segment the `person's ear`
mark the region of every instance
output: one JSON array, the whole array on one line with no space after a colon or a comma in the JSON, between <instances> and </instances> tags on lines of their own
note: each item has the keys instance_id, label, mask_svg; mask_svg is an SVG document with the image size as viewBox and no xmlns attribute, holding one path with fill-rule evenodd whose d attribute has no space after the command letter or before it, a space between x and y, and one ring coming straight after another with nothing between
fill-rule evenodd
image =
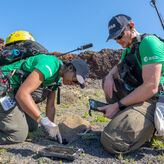
<instances>
[{"instance_id":1,"label":"person's ear","mask_svg":"<svg viewBox=\"0 0 164 164\"><path fill-rule=\"evenodd\" d=\"M134 23L132 21L130 24L130 30L132 30L133 32L134 28Z\"/></svg>"},{"instance_id":2,"label":"person's ear","mask_svg":"<svg viewBox=\"0 0 164 164\"><path fill-rule=\"evenodd\" d=\"M73 65L70 65L67 67L68 71L74 71L74 69Z\"/></svg>"},{"instance_id":3,"label":"person's ear","mask_svg":"<svg viewBox=\"0 0 164 164\"><path fill-rule=\"evenodd\" d=\"M68 66L64 65L63 65L62 69L62 73L65 74L68 70Z\"/></svg>"}]
</instances>

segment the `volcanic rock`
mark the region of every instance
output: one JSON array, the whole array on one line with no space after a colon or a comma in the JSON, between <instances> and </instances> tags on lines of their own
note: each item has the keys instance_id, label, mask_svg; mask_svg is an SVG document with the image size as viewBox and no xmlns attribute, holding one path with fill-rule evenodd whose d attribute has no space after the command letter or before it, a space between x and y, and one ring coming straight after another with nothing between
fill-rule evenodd
<instances>
[{"instance_id":1,"label":"volcanic rock","mask_svg":"<svg viewBox=\"0 0 164 164\"><path fill-rule=\"evenodd\" d=\"M113 67L114 66L117 64L120 59L121 55L123 51L122 49L115 50L109 49L102 49L102 50L98 52L92 51L88 51L82 52L79 54L67 54L58 58L62 60L62 61L67 62L73 59L80 58L84 60L85 60L88 65L90 71L89 72L89 78L97 79L101 79L104 78ZM61 53L56 53L56 55L60 54Z\"/></svg>"}]
</instances>

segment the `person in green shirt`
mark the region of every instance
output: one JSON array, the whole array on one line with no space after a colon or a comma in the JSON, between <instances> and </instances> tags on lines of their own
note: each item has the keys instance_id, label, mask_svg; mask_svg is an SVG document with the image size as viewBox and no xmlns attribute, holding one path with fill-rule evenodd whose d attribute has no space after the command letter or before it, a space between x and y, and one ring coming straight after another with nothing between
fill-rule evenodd
<instances>
[{"instance_id":1,"label":"person in green shirt","mask_svg":"<svg viewBox=\"0 0 164 164\"><path fill-rule=\"evenodd\" d=\"M109 123L104 129L101 136L101 142L105 148L108 152L116 154L121 153L128 153L133 151L137 149L142 146L145 142L150 141L155 131L154 122L154 116L155 104L157 100L156 98L161 89L161 81L164 82L163 74L164 68L164 42L154 35L142 35L134 29L134 24L129 16L122 14L120 14L113 17L109 22L108 26L109 32L109 36L107 40L113 39L125 49L123 53L120 61L107 75L103 81L103 87L105 95L109 105L98 108L105 111L105 117L112 119Z\"/></svg>"},{"instance_id":2,"label":"person in green shirt","mask_svg":"<svg viewBox=\"0 0 164 164\"><path fill-rule=\"evenodd\" d=\"M21 60L8 65L3 66L1 69L6 75L9 72L15 72L11 78L10 81L13 91L13 96L8 95L0 98L0 144L6 144L22 142L26 139L28 132L34 125L31 121L32 119L36 121L34 122L40 123L44 130L51 139L55 139L60 143L62 143L62 138L58 126L54 122L54 118L56 109L55 105L57 86L59 82L63 79L63 84L68 85L74 85L79 84L83 89L85 86L85 79L88 74L88 67L85 61L81 59L74 59L68 63L64 63L60 60L54 56L41 54L39 55L30 57L24 60ZM38 103L46 99L47 97L46 110L46 114L44 114L39 110ZM19 73L14 70L22 70L27 73L25 77L21 77Z\"/></svg>"}]
</instances>

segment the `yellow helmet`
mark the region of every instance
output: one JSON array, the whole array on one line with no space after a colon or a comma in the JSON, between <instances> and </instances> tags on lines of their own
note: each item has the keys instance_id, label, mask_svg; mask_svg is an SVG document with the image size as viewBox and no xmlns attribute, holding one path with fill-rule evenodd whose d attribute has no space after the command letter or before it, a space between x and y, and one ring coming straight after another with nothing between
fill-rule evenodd
<instances>
[{"instance_id":1,"label":"yellow helmet","mask_svg":"<svg viewBox=\"0 0 164 164\"><path fill-rule=\"evenodd\" d=\"M6 45L11 43L20 41L29 40L35 41L32 34L26 31L17 31L12 33L7 37L6 41L5 45L6 43Z\"/></svg>"}]
</instances>

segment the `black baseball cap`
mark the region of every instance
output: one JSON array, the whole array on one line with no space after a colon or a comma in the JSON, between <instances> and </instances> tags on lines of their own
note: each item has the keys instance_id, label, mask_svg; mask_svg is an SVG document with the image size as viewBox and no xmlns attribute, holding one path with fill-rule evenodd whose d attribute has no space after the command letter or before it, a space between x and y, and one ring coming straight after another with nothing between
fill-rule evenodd
<instances>
[{"instance_id":1,"label":"black baseball cap","mask_svg":"<svg viewBox=\"0 0 164 164\"><path fill-rule=\"evenodd\" d=\"M106 41L107 42L111 39L117 38L121 33L124 27L130 23L132 19L128 16L123 14L118 14L120 15L117 15L113 17L112 18L109 22L108 25L109 35Z\"/></svg>"},{"instance_id":2,"label":"black baseball cap","mask_svg":"<svg viewBox=\"0 0 164 164\"><path fill-rule=\"evenodd\" d=\"M77 80L79 83L82 89L83 88L85 87L85 80L87 76L88 78L88 71L89 71L87 63L83 60L81 59L75 59L70 62L74 67L76 71L75 70Z\"/></svg>"}]
</instances>

